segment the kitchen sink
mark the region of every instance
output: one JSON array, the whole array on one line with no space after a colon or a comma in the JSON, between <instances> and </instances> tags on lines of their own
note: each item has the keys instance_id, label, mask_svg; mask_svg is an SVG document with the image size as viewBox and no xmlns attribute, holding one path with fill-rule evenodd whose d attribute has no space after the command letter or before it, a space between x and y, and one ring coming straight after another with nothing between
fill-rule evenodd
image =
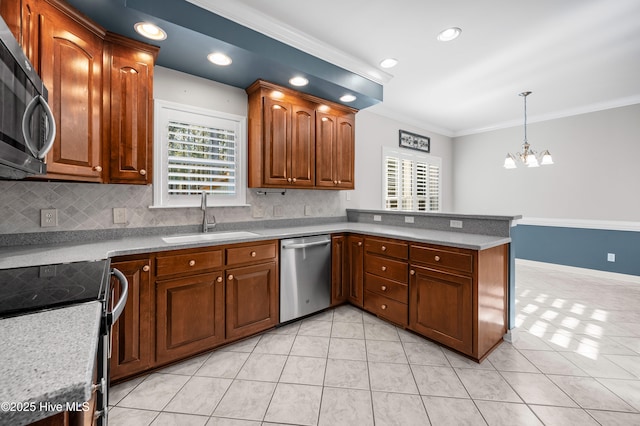
<instances>
[{"instance_id":1,"label":"kitchen sink","mask_svg":"<svg viewBox=\"0 0 640 426\"><path fill-rule=\"evenodd\" d=\"M247 238L260 236L258 234L247 231L231 231L227 232L204 233L167 237L162 238L165 243L183 243L192 242L211 241L230 240L238 238Z\"/></svg>"}]
</instances>

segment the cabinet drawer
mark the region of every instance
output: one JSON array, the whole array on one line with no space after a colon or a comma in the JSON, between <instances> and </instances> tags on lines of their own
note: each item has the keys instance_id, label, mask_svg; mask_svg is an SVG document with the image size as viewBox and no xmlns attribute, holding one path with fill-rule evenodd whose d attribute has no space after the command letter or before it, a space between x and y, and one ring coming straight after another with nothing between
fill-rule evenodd
<instances>
[{"instance_id":1,"label":"cabinet drawer","mask_svg":"<svg viewBox=\"0 0 640 426\"><path fill-rule=\"evenodd\" d=\"M226 248L226 265L236 265L272 259L276 257L277 250L277 246L275 242L271 242L264 244L236 245Z\"/></svg>"},{"instance_id":2,"label":"cabinet drawer","mask_svg":"<svg viewBox=\"0 0 640 426\"><path fill-rule=\"evenodd\" d=\"M404 284L367 273L365 277L365 289L371 292L384 296L402 303L408 303L408 285Z\"/></svg>"},{"instance_id":3,"label":"cabinet drawer","mask_svg":"<svg viewBox=\"0 0 640 426\"><path fill-rule=\"evenodd\" d=\"M366 252L405 260L408 258L408 244L401 242L382 239L366 238L365 243L365 248Z\"/></svg>"},{"instance_id":4,"label":"cabinet drawer","mask_svg":"<svg viewBox=\"0 0 640 426\"><path fill-rule=\"evenodd\" d=\"M426 264L438 268L446 268L469 273L473 273L473 254L463 249L451 249L447 250L433 247L412 245L411 248L411 261Z\"/></svg>"},{"instance_id":5,"label":"cabinet drawer","mask_svg":"<svg viewBox=\"0 0 640 426\"><path fill-rule=\"evenodd\" d=\"M365 291L364 300L364 309L372 313L389 320L399 325L408 326L408 305L399 302L369 291Z\"/></svg>"},{"instance_id":6,"label":"cabinet drawer","mask_svg":"<svg viewBox=\"0 0 640 426\"><path fill-rule=\"evenodd\" d=\"M156 276L160 277L168 275L185 274L190 274L221 267L223 264L222 250L210 250L206 251L187 253L180 252L175 254L170 254L156 257Z\"/></svg>"},{"instance_id":7,"label":"cabinet drawer","mask_svg":"<svg viewBox=\"0 0 640 426\"><path fill-rule=\"evenodd\" d=\"M407 284L408 280L408 266L406 262L388 259L388 258L366 254L365 257L365 272Z\"/></svg>"}]
</instances>

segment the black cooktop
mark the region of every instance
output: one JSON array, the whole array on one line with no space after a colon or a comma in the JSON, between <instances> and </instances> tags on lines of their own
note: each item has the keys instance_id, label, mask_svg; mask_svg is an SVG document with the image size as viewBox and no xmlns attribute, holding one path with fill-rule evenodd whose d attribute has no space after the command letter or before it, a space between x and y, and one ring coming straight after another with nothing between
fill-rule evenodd
<instances>
[{"instance_id":1,"label":"black cooktop","mask_svg":"<svg viewBox=\"0 0 640 426\"><path fill-rule=\"evenodd\" d=\"M0 269L0 318L19 315L95 300L103 300L109 278L109 259L89 262L78 262L8 269Z\"/></svg>"}]
</instances>

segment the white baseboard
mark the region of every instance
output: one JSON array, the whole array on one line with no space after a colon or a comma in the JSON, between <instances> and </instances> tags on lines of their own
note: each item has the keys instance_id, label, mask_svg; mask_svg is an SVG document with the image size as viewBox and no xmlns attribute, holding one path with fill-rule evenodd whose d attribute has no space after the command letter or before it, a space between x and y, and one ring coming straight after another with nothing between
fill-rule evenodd
<instances>
[{"instance_id":1,"label":"white baseboard","mask_svg":"<svg viewBox=\"0 0 640 426\"><path fill-rule=\"evenodd\" d=\"M598 277L640 284L640 276L624 274L576 267L543 262L520 259L515 259L516 265L531 266L545 269L561 271Z\"/></svg>"}]
</instances>

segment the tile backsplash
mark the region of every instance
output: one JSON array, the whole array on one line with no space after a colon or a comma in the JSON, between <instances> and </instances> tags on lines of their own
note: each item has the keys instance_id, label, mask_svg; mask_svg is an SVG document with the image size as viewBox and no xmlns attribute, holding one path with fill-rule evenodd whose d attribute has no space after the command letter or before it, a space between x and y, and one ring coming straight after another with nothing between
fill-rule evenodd
<instances>
[{"instance_id":1,"label":"tile backsplash","mask_svg":"<svg viewBox=\"0 0 640 426\"><path fill-rule=\"evenodd\" d=\"M160 209L148 207L152 204L152 187L140 185L116 185L60 182L0 181L0 234L132 228L196 225L202 222L202 211L198 208ZM285 195L276 194L258 195L256 189L247 189L247 207L236 207L210 208L219 223L260 220L314 217L337 217L346 215L340 191L300 190L287 190ZM58 209L58 226L44 228L40 226L40 209ZM113 211L115 207L126 208L127 224L114 224Z\"/></svg>"}]
</instances>

